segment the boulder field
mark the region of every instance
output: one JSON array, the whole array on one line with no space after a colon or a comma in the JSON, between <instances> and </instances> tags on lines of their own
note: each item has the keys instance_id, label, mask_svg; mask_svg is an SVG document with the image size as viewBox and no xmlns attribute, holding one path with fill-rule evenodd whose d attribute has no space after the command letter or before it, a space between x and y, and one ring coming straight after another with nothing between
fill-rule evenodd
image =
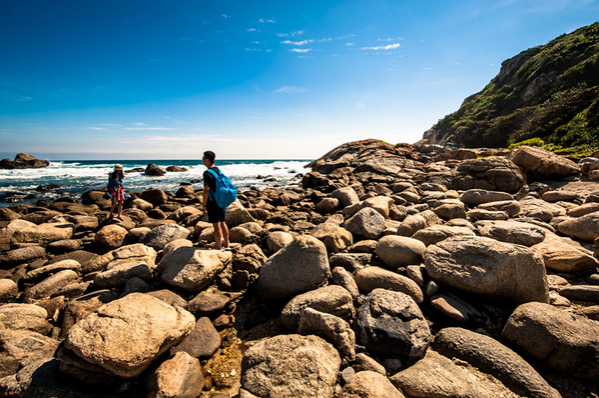
<instances>
[{"instance_id":1,"label":"boulder field","mask_svg":"<svg viewBox=\"0 0 599 398\"><path fill-rule=\"evenodd\" d=\"M186 186L174 193L155 188L134 194L126 204L122 220L108 218L110 203L97 191L86 192L79 203L59 201L0 208L0 397L83 397L274 398L297 397L340 398L463 398L497 397L570 398L599 396L599 185L593 181L594 175L576 159L553 156L540 149L519 148L512 151L450 150L433 146L390 145L374 139L346 143L311 163L299 186L245 190L226 211L233 251L214 250L214 231L201 212L201 192Z\"/></svg>"}]
</instances>

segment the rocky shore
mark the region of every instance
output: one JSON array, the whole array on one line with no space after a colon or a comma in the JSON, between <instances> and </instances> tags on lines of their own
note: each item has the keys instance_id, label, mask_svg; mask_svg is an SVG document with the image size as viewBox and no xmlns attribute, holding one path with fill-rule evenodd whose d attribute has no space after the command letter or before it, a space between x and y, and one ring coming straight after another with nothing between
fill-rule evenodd
<instances>
[{"instance_id":1,"label":"rocky shore","mask_svg":"<svg viewBox=\"0 0 599 398\"><path fill-rule=\"evenodd\" d=\"M505 397L566 398L599 396L599 208L599 158L568 159L534 147L521 147L511 151L448 149L435 146L390 145L375 139L346 143L310 164L300 187L244 191L226 211L233 252L214 251L212 226L201 216L201 192L187 185L172 193L156 189L135 193L125 206L122 220L107 218L110 204L101 191L86 192L79 202L69 199L0 208L0 397L233 397L244 398Z\"/></svg>"}]
</instances>

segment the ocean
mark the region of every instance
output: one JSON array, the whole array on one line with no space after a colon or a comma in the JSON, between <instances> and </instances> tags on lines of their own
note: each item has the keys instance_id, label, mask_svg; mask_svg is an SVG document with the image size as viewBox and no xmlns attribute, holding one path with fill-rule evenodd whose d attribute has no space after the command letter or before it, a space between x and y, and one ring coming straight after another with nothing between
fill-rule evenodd
<instances>
[{"instance_id":1,"label":"ocean","mask_svg":"<svg viewBox=\"0 0 599 398\"><path fill-rule=\"evenodd\" d=\"M106 186L109 174L116 163L122 164L125 171L124 185L125 191L136 192L152 188L158 188L168 191L175 191L184 183L190 183L197 189L203 186L202 174L206 169L201 160L102 160L72 161L52 161L49 167L38 169L22 169L8 170L0 169L0 209L18 204L35 204L39 199L53 200L66 196L78 199L84 192ZM260 189L272 187L282 187L297 186L301 181L300 175L311 170L304 168L311 160L217 160L217 165L241 191L256 187ZM127 172L132 169L145 168L151 162L165 169L170 165L186 168L186 172L169 172L161 177L146 176L144 172ZM44 191L40 187L49 185L58 186Z\"/></svg>"}]
</instances>

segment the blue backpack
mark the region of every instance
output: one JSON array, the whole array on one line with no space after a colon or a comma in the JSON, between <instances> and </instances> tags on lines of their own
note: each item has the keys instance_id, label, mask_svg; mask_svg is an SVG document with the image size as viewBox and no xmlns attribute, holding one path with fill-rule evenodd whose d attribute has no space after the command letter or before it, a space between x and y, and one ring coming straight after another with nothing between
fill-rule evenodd
<instances>
[{"instance_id":1,"label":"blue backpack","mask_svg":"<svg viewBox=\"0 0 599 398\"><path fill-rule=\"evenodd\" d=\"M225 208L235 201L237 197L237 189L232 183L229 178L220 172L220 169L218 175L213 169L207 169L215 177L215 191L210 190L210 194L220 208Z\"/></svg>"}]
</instances>

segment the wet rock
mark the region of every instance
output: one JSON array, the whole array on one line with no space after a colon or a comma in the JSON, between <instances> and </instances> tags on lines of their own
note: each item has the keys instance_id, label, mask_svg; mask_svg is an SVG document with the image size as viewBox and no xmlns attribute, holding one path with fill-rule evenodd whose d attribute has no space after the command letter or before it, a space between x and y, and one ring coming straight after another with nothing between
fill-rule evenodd
<instances>
[{"instance_id":1,"label":"wet rock","mask_svg":"<svg viewBox=\"0 0 599 398\"><path fill-rule=\"evenodd\" d=\"M153 163L149 163L145 170L145 174L148 176L162 176L166 174L166 170L165 170L158 166Z\"/></svg>"},{"instance_id":2,"label":"wet rock","mask_svg":"<svg viewBox=\"0 0 599 398\"><path fill-rule=\"evenodd\" d=\"M459 289L489 297L503 299L517 303L532 301L548 302L548 290L545 267L541 255L523 246L506 243L483 237L453 237L427 248L424 264L430 277Z\"/></svg>"},{"instance_id":3,"label":"wet rock","mask_svg":"<svg viewBox=\"0 0 599 398\"><path fill-rule=\"evenodd\" d=\"M85 369L85 363L99 366L110 374L122 377L133 377L139 375L161 354L175 345L193 329L195 322L194 316L179 307L173 307L154 297L139 293L133 293L111 302L101 307L73 326L66 335L63 345L81 360L81 369ZM64 367L60 370L72 370Z\"/></svg>"},{"instance_id":4,"label":"wet rock","mask_svg":"<svg viewBox=\"0 0 599 398\"><path fill-rule=\"evenodd\" d=\"M330 270L326 248L323 243L311 236L299 236L267 260L261 269L257 287L259 295L266 300L271 300L287 298L312 290L325 283L330 276Z\"/></svg>"},{"instance_id":5,"label":"wet rock","mask_svg":"<svg viewBox=\"0 0 599 398\"><path fill-rule=\"evenodd\" d=\"M242 388L240 396L244 397L244 390L254 396L265 398L284 398L307 397L332 398L334 394L334 388L341 362L338 354L334 347L317 336L281 335L261 341L250 347L244 355L242 362L242 376L241 380Z\"/></svg>"},{"instance_id":6,"label":"wet rock","mask_svg":"<svg viewBox=\"0 0 599 398\"><path fill-rule=\"evenodd\" d=\"M512 345L547 368L588 380L599 381L599 324L582 316L573 314L544 303L532 302L521 305L511 314L501 336Z\"/></svg>"},{"instance_id":7,"label":"wet rock","mask_svg":"<svg viewBox=\"0 0 599 398\"><path fill-rule=\"evenodd\" d=\"M431 340L430 330L426 321L416 302L408 295L398 292L382 289L375 289L366 297L358 310L355 322L356 333L358 341L367 348L369 352L382 355L386 357L398 357L412 360L422 358Z\"/></svg>"},{"instance_id":8,"label":"wet rock","mask_svg":"<svg viewBox=\"0 0 599 398\"><path fill-rule=\"evenodd\" d=\"M193 247L180 247L162 258L157 267L158 270L162 272L161 279L166 284L184 289L188 291L195 292L202 290L207 285L231 262L232 256L231 252L223 252L216 250L204 250Z\"/></svg>"},{"instance_id":9,"label":"wet rock","mask_svg":"<svg viewBox=\"0 0 599 398\"><path fill-rule=\"evenodd\" d=\"M355 311L352 298L348 291L340 286L335 285L331 285L301 294L292 299L283 309L281 315L281 319L285 325L292 330L297 330L302 314L307 308L311 308L326 313L334 315L348 321L354 317Z\"/></svg>"}]
</instances>

